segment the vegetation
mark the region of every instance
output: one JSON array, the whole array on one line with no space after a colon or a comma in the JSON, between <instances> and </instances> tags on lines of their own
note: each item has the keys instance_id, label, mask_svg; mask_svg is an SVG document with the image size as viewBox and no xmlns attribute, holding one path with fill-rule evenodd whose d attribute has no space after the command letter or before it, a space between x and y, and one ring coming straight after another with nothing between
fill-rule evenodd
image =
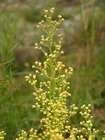
<instances>
[{"instance_id":1,"label":"vegetation","mask_svg":"<svg viewBox=\"0 0 105 140\"><path fill-rule=\"evenodd\" d=\"M82 2L78 5L74 12L67 16L67 21L70 20L74 23L77 22L75 18L76 15L79 14L81 19L75 27L70 24L69 23L67 27L63 24L59 26L61 32L64 32L63 41L61 36L59 36L60 41L64 44L61 45L57 39L58 33L54 38L55 42L62 47L64 54L60 55L56 61L65 63L65 69L70 66L72 66L74 70L73 75L66 77L70 83L70 89L66 89L68 93L71 93L71 97L65 97L67 108L69 113L69 107L71 104L71 110L75 113L70 118L68 123L71 128L67 127L65 123L61 120L63 124L60 130L63 138L68 138L72 131L67 132L69 129L72 130L74 135L74 126L77 128L78 134L74 136L78 138L89 138L89 135L95 135L92 126L91 129L91 134L84 136L86 131L84 129L80 134L78 130L82 130L81 128L86 124L79 123L86 117L83 115L84 107L86 112L93 116L93 117L89 124L91 127L91 122L95 128L99 130L98 134L96 135L96 139L102 139L104 136L103 132L105 129L105 119L104 115L105 109L104 105L105 97L105 74L104 70L105 68L104 63L105 59L104 24L105 18L104 14L104 10L100 5L97 9L95 1L91 4L91 7L87 8L83 6L89 2L80 1ZM34 67L38 69L38 66L36 66L39 62L43 65L47 57L47 56L43 54L43 50L40 54L40 50L33 51L34 42L40 41L41 31L37 31L35 27L37 19L31 22L35 22L30 24L30 20L26 19L26 17L23 19L24 14L22 9L22 13L13 9L14 13L9 8L8 13L5 7L2 12L0 20L0 24L2 28L0 34L0 59L0 113L0 117L2 121L0 123L0 139L3 139L3 135L5 135L5 139L15 139L22 129L23 135L28 135L30 133L35 136L31 131L37 130L37 136L42 134L48 130L48 126L44 124L40 124L40 121L45 117L45 122L47 114L42 114L45 113L41 106L39 110L31 108L32 104L37 103L38 96L35 101L31 93L35 90L35 87L32 87L26 83L24 77L29 73L34 74L34 70L31 70L31 66L35 60L36 62ZM47 81L47 77L40 76L40 75L36 74L36 78L37 82L36 87L39 88L41 82ZM62 7L60 5L59 8L55 13L53 20L56 21L60 12L65 18L67 12L63 13ZM59 97L60 91L58 89L55 95L55 104ZM42 13L40 10L39 19L43 21ZM27 16L34 15L35 13L30 12L30 9ZM42 43L46 37L45 32L42 37ZM83 104L87 105L83 106L81 116L79 113ZM64 72L65 72L63 67L58 76ZM47 85L41 85L44 86L44 91L47 91ZM46 47L45 49L46 53L51 53ZM55 3L49 5L48 9L54 5L55 7ZM50 68L48 71L48 75L52 74L51 73ZM72 108L77 109L78 106L78 110L75 112ZM52 48L52 54L54 50L56 48ZM56 71L55 77L59 73ZM71 27L74 30L71 33ZM90 105L87 104L91 104L91 113L90 110ZM56 63L52 61L52 65ZM100 22L100 17L103 19ZM48 43L51 43L50 40L48 40ZM86 16L89 19L85 19ZM56 132L58 137L58 130L57 132ZM5 133L2 131L4 129ZM33 95L36 97L36 94ZM43 43L47 43L47 41ZM86 107L88 108L86 111ZM66 132L62 131L65 130ZM37 43L36 46L37 49Z\"/></svg>"}]
</instances>

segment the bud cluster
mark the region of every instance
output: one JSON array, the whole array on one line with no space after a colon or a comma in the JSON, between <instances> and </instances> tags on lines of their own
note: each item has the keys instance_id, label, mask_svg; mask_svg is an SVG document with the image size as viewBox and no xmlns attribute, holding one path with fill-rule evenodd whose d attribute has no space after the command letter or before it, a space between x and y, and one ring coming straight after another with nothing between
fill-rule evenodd
<instances>
[{"instance_id":1,"label":"bud cluster","mask_svg":"<svg viewBox=\"0 0 105 140\"><path fill-rule=\"evenodd\" d=\"M45 61L44 62L40 62L36 61L32 68L35 69L35 74L30 74L24 78L34 87L34 92L33 94L36 100L35 104L31 107L39 109L41 113L42 112L44 117L39 121L42 125L42 132L38 134L37 130L35 130L31 129L30 132L29 136L29 140L87 140L85 139L91 140L95 140L95 135L97 132L97 130L93 129L92 118L91 114L90 105L86 106L86 105L81 106L82 111L80 113L84 120L85 121L79 122L83 129L79 130L78 128L74 127L70 124L70 117L74 117L74 116L77 112L77 108L75 104L70 105L70 106L69 110L66 103L67 98L71 96L71 95L68 91L70 87L70 83L68 82L68 78L72 75L73 71L74 70L70 67L67 69L65 65L60 61L58 61L58 57L64 52L61 49L62 42L63 38L61 33L57 35L58 39L58 42L54 42L54 37L56 34L58 30L57 28L61 23L64 20L61 15L58 15L58 21L54 20L53 21L53 17L55 9L51 8L50 10L44 10L45 15L44 16L47 22L46 24L46 22L42 20L37 26L37 28L39 28L44 31L45 34L41 36L41 40L39 44L35 42L35 49L42 51L45 57ZM22 130L22 132L17 140L26 140L27 138L27 134L26 132ZM38 74L41 78L41 81L38 81L37 78ZM69 134L68 137L65 137L66 134Z\"/></svg>"},{"instance_id":2,"label":"bud cluster","mask_svg":"<svg viewBox=\"0 0 105 140\"><path fill-rule=\"evenodd\" d=\"M65 132L65 125L66 123L67 125L69 116L69 111L66 105L66 101L67 97L71 96L71 95L68 91L70 83L66 80L73 74L73 70L70 66L68 69L63 69L66 67L65 66L61 61L57 61L58 57L64 52L61 49L62 42L63 38L62 37L62 33L57 35L59 40L58 42L54 42L54 37L58 30L57 28L61 23L64 20L61 15L58 15L58 21L54 20L52 20L55 9L51 7L50 11L46 10L44 10L45 15L44 16L48 23L46 25L44 21L39 22L38 26L37 27L42 29L45 33L45 35L43 35L42 34L40 43L35 43L35 49L40 49L38 50L42 51L46 58L45 62L40 62L36 61L34 65L31 67L35 69L35 71L36 75L34 75L28 74L30 75L25 77L28 82L35 87L35 91L33 94L35 97L36 101L35 105L31 106L34 108L39 108L39 109L45 116L45 118L42 118L41 121L42 124L45 129L41 135L40 133L40 137L44 139L48 139L50 136L50 139L57 139L55 140L61 139L63 140L64 138L62 134ZM41 75L44 80L44 81L39 82L39 86L37 86L37 74ZM72 111L71 109L70 113L72 113L73 115L75 109ZM74 108L76 108L72 106L72 110Z\"/></svg>"}]
</instances>

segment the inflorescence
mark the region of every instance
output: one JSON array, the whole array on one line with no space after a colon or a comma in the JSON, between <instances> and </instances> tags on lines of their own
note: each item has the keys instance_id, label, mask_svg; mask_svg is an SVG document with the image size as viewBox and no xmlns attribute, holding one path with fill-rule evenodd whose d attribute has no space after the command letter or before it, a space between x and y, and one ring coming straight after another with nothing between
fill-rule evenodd
<instances>
[{"instance_id":1,"label":"inflorescence","mask_svg":"<svg viewBox=\"0 0 105 140\"><path fill-rule=\"evenodd\" d=\"M35 70L35 74L30 74L27 76L25 76L26 80L27 81L34 87L34 91L33 94L35 98L35 104L31 107L39 109L41 113L42 112L44 116L40 121L42 125L42 129L41 133L40 133L32 128L29 133L29 136L23 129L19 137L15 139L18 140L27 140L25 139L32 140L88 140L95 140L95 136L97 132L93 127L92 121L91 110L90 111L91 106L89 104L88 106L84 105L81 108L80 114L83 118L83 122L80 122L81 129L74 127L70 124L70 117L72 117L77 113L78 107L77 108L75 104L70 105L70 108L68 108L66 102L67 98L71 96L72 95L68 92L70 87L70 82L69 84L68 79L73 73L73 68L69 66L68 70L65 65L60 61L58 60L59 56L63 54L64 53L61 49L63 39L63 35L60 33L58 33L58 27L62 22L64 20L61 15L58 15L58 21L54 20L53 16L54 14L55 8L51 8L50 10L43 10L44 12L44 17L47 22L46 23L43 19L37 26L37 28L40 28L45 33L41 36L41 40L39 44L35 42L35 49L39 50L43 53L45 57L45 61L43 62L36 61L34 65L31 67ZM41 81L38 81L37 78L38 75L41 76ZM55 37L58 38L58 41L55 41Z\"/></svg>"}]
</instances>

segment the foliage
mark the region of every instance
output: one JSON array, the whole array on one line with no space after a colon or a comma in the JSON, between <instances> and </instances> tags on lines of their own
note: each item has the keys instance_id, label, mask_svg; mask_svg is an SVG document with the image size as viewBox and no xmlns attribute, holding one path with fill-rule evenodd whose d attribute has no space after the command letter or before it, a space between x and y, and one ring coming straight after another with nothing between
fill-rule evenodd
<instances>
[{"instance_id":1,"label":"foliage","mask_svg":"<svg viewBox=\"0 0 105 140\"><path fill-rule=\"evenodd\" d=\"M19 130L25 127L27 130L28 128L27 120L30 121L30 125L33 124L31 120L33 118L32 110L33 109L29 108L30 104L25 104L31 100L32 103L32 99L27 95L25 97L26 97L24 101L24 96L24 95L21 86L20 88L18 82L20 81L16 79L18 79L19 71L19 66L16 60L14 52L15 46L16 48L19 43L19 41L17 38L17 33L15 29L17 28L16 23L17 25L17 20L12 17L7 18L7 14L2 14L0 18L0 24L2 28L1 27L0 36L0 119L3 121L0 121L0 131L1 131L0 135L0 139L4 139L3 138L6 132L5 140L6 139L14 139L16 136ZM5 132L5 133L2 131L3 129ZM27 114L30 112L30 115ZM24 73L20 76L24 75ZM15 80L15 76L17 76L16 78ZM22 79L21 82L22 84ZM28 93L28 88L27 91ZM37 117L37 112L36 115ZM17 80L17 84L16 82Z\"/></svg>"},{"instance_id":2,"label":"foliage","mask_svg":"<svg viewBox=\"0 0 105 140\"><path fill-rule=\"evenodd\" d=\"M100 7L96 0L96 6L91 7L92 5L88 7L89 0L86 4L84 0L83 7L87 6L86 8L80 10L80 8L79 5L72 7L72 12L68 12L73 16L71 20L69 25L63 24L60 29L61 32L65 32L64 37L62 48L65 53L58 58L68 66L71 65L74 70L74 74L68 79L71 88L67 91L73 95L67 99L67 106L69 109L69 105L75 103L78 108L78 113L71 118L69 124L72 126L78 126L79 129L79 123L82 119L79 114L81 104L87 104L91 103L92 107L93 123L96 128L100 130L98 134L96 139L101 139L103 134L103 129L105 129L104 123L105 121L104 113L105 109L104 105L105 97L105 73L104 71L105 67L104 63L105 59L105 48L104 33L105 23L104 25L105 17L104 10L100 4ZM1 49L7 41L8 43L9 33L11 37L11 44L8 50L8 44L7 46L7 53L3 53L2 57L4 61L0 63L0 77L1 81L0 84L1 88L0 97L2 101L0 104L3 108L1 110L2 115L0 116L1 120L5 120L0 122L0 131L4 130L6 133L5 139L14 139L21 129L27 131L33 126L33 131L37 128L40 134L43 130L39 129L43 127L38 123L41 117L46 117L37 110L30 109L30 106L35 102L31 94L33 88L27 84L24 80L25 73L31 73L25 70L30 70L29 68L27 69L22 65L17 67L18 58L22 62L26 55L29 59L23 62L31 62L30 66L33 62L33 59L38 60L37 55L39 56L39 60L41 60L41 64L45 60L45 56L37 54L37 49L34 54L33 48L31 51L31 46L35 40L39 40L38 35L39 37L40 32L35 29L35 24L30 23L23 20L24 13L20 17L21 6L14 9L15 6L10 4L5 6L5 9L1 15L0 20L1 30L0 35L0 39ZM48 8L53 5L57 10L53 16L56 21L58 13L61 13L64 18L66 14L62 8L58 6L58 3L53 4L51 1L49 6L46 6L44 0L43 3L44 7ZM87 20L84 20L84 24L82 15L79 20L74 20L72 19L81 16L81 10L85 16L86 12L88 15L87 17L89 21L87 30L85 31L84 25L87 24ZM21 50L17 54L18 56L17 61L14 54L14 49L18 44ZM37 85L39 86L40 81L44 81L47 79L42 76L38 75L36 77L38 81ZM16 25L17 20L11 19L11 15L17 17L19 13L19 21ZM89 55L87 53L86 45L88 39L88 47L90 47L90 53ZM19 38L22 37L23 39L21 46L19 43ZM90 58L90 61L87 66L87 54ZM3 17L6 11L5 21L1 18ZM8 38L5 38L4 32L8 34ZM22 71L24 67L24 71L20 73L15 73L21 70ZM36 17L33 12L32 17L33 19ZM76 9L79 9L79 11L75 14ZM93 11L88 14L89 9ZM24 12L25 5L22 8ZM10 31L9 28L15 28ZM54 39L56 41L57 39L57 35ZM10 11L9 7L13 6ZM33 11L36 9L32 6ZM22 34L16 35L18 32ZM34 69L30 72L33 73ZM41 20L43 18L41 14ZM8 26L5 24L11 24ZM0 53L3 51L6 52L3 49ZM14 66L16 71L14 72ZM41 13L40 9L38 12ZM18 90L16 89L18 85ZM6 90L9 89L9 92ZM65 135L68 136L68 133ZM26 4L22 2L22 4ZM7 23L3 22L6 21ZM31 14L28 15L31 16Z\"/></svg>"}]
</instances>

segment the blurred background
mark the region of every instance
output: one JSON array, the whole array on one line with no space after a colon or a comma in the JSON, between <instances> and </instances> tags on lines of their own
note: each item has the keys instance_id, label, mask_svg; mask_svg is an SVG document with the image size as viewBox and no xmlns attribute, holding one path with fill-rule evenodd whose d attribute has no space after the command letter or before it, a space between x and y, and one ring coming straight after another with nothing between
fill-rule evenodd
<instances>
[{"instance_id":1,"label":"blurred background","mask_svg":"<svg viewBox=\"0 0 105 140\"><path fill-rule=\"evenodd\" d=\"M66 102L69 104L75 103L79 107L84 104L92 103L92 114L94 117L93 122L95 128L100 130L99 134L96 137L98 140L102 138L103 134L103 130L105 130L105 0L0 0L0 121L0 131L3 130L7 133L5 140L14 140L18 134L22 129L26 130L28 132L31 127L36 128L40 131L41 127L39 123L40 119L42 116L39 111L31 108L35 101L33 97L32 93L34 89L26 82L24 77L29 73L33 73L31 67L34 61L38 60L43 61L43 55L38 51L34 50L34 44L39 42L42 31L36 28L36 24L43 19L43 9L49 9L55 7L54 19L58 20L57 19L58 14L62 15L65 20L60 26L59 30L64 36L62 47L64 54L59 58L64 62L67 67L69 66L73 67L74 71L73 75L69 80L71 84L70 92L72 95L70 99ZM70 121L77 126L79 126L79 121L82 119L77 115ZM41 77L38 78L39 82Z\"/></svg>"}]
</instances>

